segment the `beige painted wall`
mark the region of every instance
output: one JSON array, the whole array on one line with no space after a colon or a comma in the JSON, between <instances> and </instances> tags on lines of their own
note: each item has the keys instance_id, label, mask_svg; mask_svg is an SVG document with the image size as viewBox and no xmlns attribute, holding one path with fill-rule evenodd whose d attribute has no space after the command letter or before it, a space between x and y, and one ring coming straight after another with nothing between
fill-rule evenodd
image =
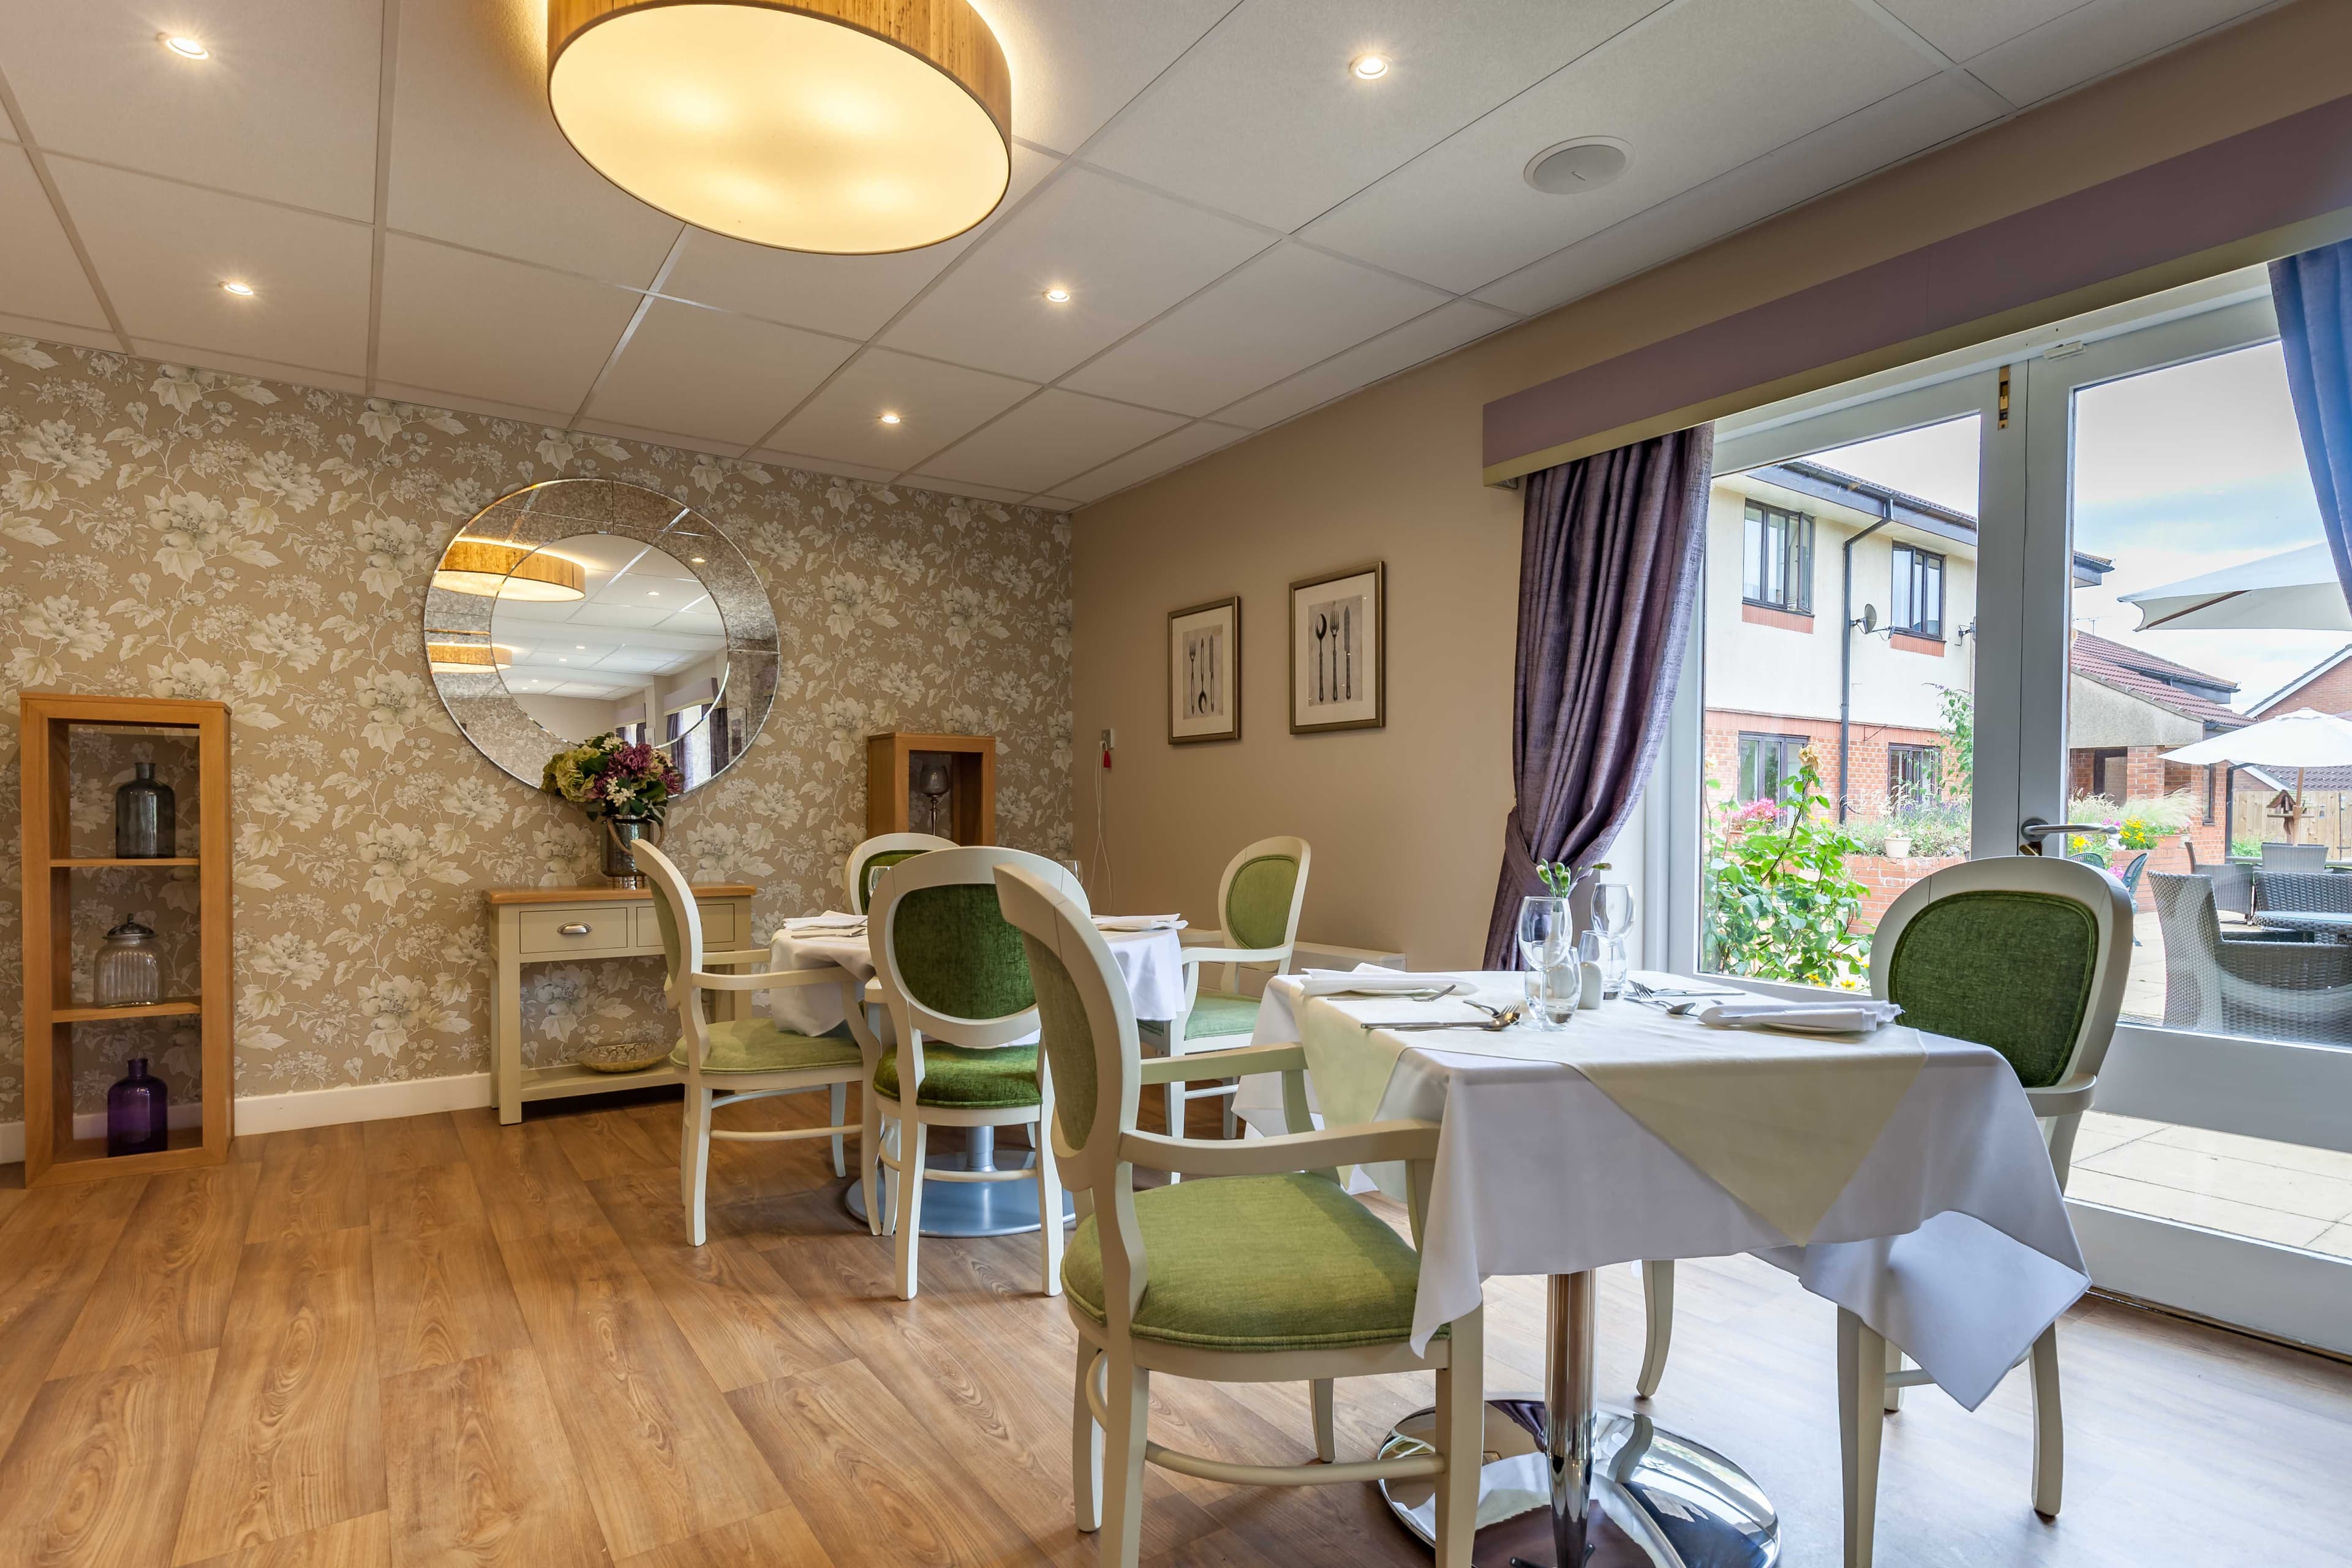
<instances>
[{"instance_id":1,"label":"beige painted wall","mask_svg":"<svg viewBox=\"0 0 2352 1568\"><path fill-rule=\"evenodd\" d=\"M1076 525L1074 694L1078 838L1098 908L1181 910L1208 925L1220 868L1241 845L1270 832L1301 832L1318 851L1302 932L1319 941L1402 948L1419 964L1469 963L1481 948L1507 814L1519 496L1479 485L1479 418L1486 401L2341 96L2352 47L2352 5L2304 0L1653 270L1079 512ZM1286 582L1376 557L1388 561L1391 627L1389 728L1380 731L1294 738L1286 727ZM1229 744L1171 747L1166 741L1166 612L1237 592L1244 601L1244 739ZM1108 782L1108 887L1097 868L1092 741L1106 724L1118 730L1118 763ZM1632 873L1633 849L1621 842L1614 859Z\"/></svg>"}]
</instances>

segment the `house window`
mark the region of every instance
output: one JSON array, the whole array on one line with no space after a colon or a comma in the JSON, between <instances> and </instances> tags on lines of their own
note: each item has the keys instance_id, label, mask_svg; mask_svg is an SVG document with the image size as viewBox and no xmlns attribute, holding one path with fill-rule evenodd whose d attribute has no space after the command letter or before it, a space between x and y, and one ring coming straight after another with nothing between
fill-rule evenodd
<instances>
[{"instance_id":1,"label":"house window","mask_svg":"<svg viewBox=\"0 0 2352 1568\"><path fill-rule=\"evenodd\" d=\"M1742 732L1738 738L1738 798L1742 803L1760 799L1785 799L1790 794L1791 782L1801 764L1801 754L1810 737Z\"/></svg>"},{"instance_id":2,"label":"house window","mask_svg":"<svg viewBox=\"0 0 2352 1568\"><path fill-rule=\"evenodd\" d=\"M1812 548L1812 518L1783 511L1750 501L1746 508L1743 596L1749 603L1808 616L1811 611Z\"/></svg>"},{"instance_id":3,"label":"house window","mask_svg":"<svg viewBox=\"0 0 2352 1568\"><path fill-rule=\"evenodd\" d=\"M1888 788L1890 802L1898 805L1940 799L1942 752L1937 745L1893 744L1889 746L1888 769Z\"/></svg>"},{"instance_id":4,"label":"house window","mask_svg":"<svg viewBox=\"0 0 2352 1568\"><path fill-rule=\"evenodd\" d=\"M1894 630L1941 641L1943 635L1945 556L1899 543L1893 548L1892 610L1889 622Z\"/></svg>"}]
</instances>

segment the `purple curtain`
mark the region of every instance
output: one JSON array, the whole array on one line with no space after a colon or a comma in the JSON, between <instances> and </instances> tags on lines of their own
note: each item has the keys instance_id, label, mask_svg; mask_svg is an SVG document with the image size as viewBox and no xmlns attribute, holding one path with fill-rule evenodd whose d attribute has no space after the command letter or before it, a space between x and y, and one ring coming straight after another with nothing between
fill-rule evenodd
<instances>
[{"instance_id":1,"label":"purple curtain","mask_svg":"<svg viewBox=\"0 0 2352 1568\"><path fill-rule=\"evenodd\" d=\"M1541 891L1533 863L1563 860L1583 871L1602 855L1622 827L1647 780L1679 679L1698 589L1713 442L1711 425L1664 436L1534 473L1525 481L1513 745L1516 804L1508 820L1484 963L1487 969L1518 968L1516 931L1521 899Z\"/></svg>"},{"instance_id":2,"label":"purple curtain","mask_svg":"<svg viewBox=\"0 0 2352 1568\"><path fill-rule=\"evenodd\" d=\"M2347 604L2352 604L2352 544L2347 543L2346 509L2352 501L2352 242L2343 242L2273 261L2270 275L2291 395L2326 536Z\"/></svg>"}]
</instances>

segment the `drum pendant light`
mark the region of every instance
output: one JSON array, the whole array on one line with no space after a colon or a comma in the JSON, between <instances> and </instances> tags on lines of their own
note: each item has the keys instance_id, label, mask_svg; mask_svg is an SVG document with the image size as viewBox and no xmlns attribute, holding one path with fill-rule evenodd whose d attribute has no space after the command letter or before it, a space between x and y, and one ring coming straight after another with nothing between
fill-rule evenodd
<instances>
[{"instance_id":1,"label":"drum pendant light","mask_svg":"<svg viewBox=\"0 0 2352 1568\"><path fill-rule=\"evenodd\" d=\"M1010 180L1010 74L1001 47L979 15L960 0L548 0L548 96L556 122L580 155L617 186L661 211L709 230L772 247L836 254L883 254L940 243L977 225L1001 203Z\"/></svg>"}]
</instances>

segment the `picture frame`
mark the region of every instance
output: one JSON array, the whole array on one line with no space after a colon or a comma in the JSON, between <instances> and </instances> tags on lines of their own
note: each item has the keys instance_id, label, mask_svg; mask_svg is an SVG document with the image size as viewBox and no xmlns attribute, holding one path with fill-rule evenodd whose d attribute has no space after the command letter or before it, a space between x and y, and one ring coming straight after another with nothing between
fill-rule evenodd
<instances>
[{"instance_id":1,"label":"picture frame","mask_svg":"<svg viewBox=\"0 0 2352 1568\"><path fill-rule=\"evenodd\" d=\"M1169 615L1168 662L1169 741L1171 745L1239 740L1242 732L1242 619L1240 597L1234 595L1172 611Z\"/></svg>"},{"instance_id":2,"label":"picture frame","mask_svg":"<svg viewBox=\"0 0 2352 1568\"><path fill-rule=\"evenodd\" d=\"M1385 727L1385 563L1374 563L1295 581L1289 587L1290 730L1295 734Z\"/></svg>"}]
</instances>

